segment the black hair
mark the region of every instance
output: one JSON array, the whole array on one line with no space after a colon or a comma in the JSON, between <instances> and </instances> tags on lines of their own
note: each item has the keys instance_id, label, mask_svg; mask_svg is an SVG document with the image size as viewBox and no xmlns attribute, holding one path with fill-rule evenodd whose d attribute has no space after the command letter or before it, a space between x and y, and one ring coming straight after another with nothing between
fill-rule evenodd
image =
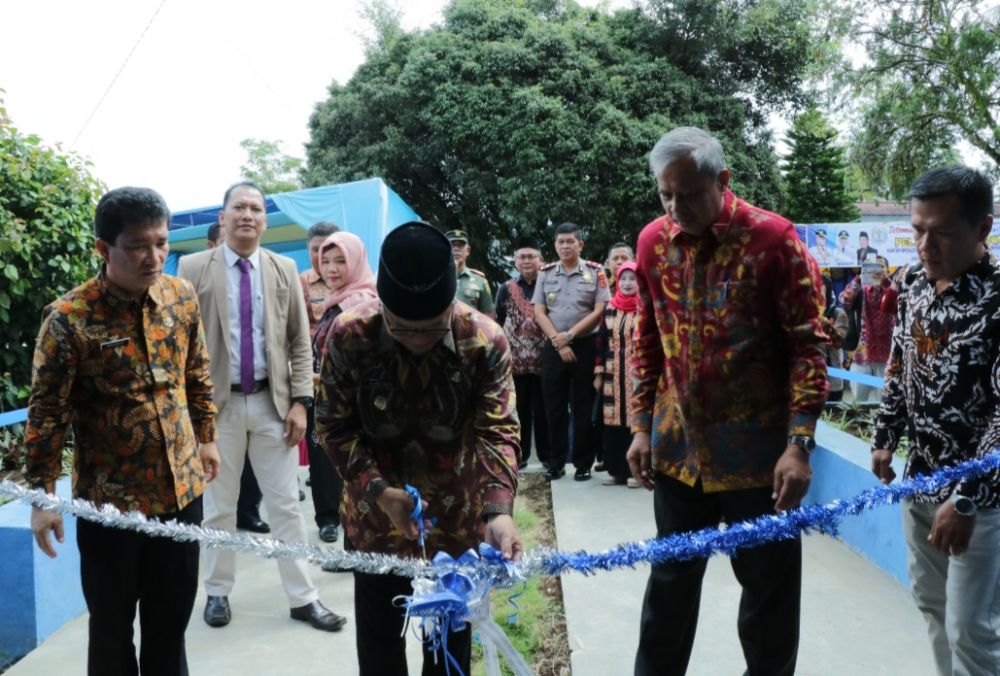
<instances>
[{"instance_id":1,"label":"black hair","mask_svg":"<svg viewBox=\"0 0 1000 676\"><path fill-rule=\"evenodd\" d=\"M220 223L216 222L209 226L207 233L207 240L214 243L218 243L220 237L221 227Z\"/></svg>"},{"instance_id":2,"label":"black hair","mask_svg":"<svg viewBox=\"0 0 1000 676\"><path fill-rule=\"evenodd\" d=\"M953 193L958 197L960 217L969 225L976 226L993 211L993 192L991 183L984 173L963 165L953 165L929 170L920 175L912 184L909 194L909 198L923 201Z\"/></svg>"},{"instance_id":3,"label":"black hair","mask_svg":"<svg viewBox=\"0 0 1000 676\"><path fill-rule=\"evenodd\" d=\"M101 197L95 212L94 229L96 237L114 247L118 237L125 228L132 225L153 226L163 222L170 223L170 212L162 196L154 190L147 188L126 186L109 191Z\"/></svg>"},{"instance_id":4,"label":"black hair","mask_svg":"<svg viewBox=\"0 0 1000 676\"><path fill-rule=\"evenodd\" d=\"M311 242L313 238L322 236L323 238L340 231L340 228L334 223L327 221L321 221L314 224L308 229L307 236L307 241Z\"/></svg>"},{"instance_id":5,"label":"black hair","mask_svg":"<svg viewBox=\"0 0 1000 676\"><path fill-rule=\"evenodd\" d=\"M262 198L266 202L266 196L262 188L255 182L248 180L243 180L233 184L225 191L223 204L222 207L225 208L233 191L238 188L249 188L255 190L261 194Z\"/></svg>"},{"instance_id":6,"label":"black hair","mask_svg":"<svg viewBox=\"0 0 1000 676\"><path fill-rule=\"evenodd\" d=\"M562 234L572 234L578 239L582 239L581 233L581 229L577 224L570 222L564 222L556 227L555 232L555 236L557 237Z\"/></svg>"}]
</instances>

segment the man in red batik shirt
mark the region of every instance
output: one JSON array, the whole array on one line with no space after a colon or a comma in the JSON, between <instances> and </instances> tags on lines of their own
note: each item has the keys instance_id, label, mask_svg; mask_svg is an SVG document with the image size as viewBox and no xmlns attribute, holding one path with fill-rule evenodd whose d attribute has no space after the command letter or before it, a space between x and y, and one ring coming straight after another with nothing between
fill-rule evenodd
<instances>
[{"instance_id":1,"label":"man in red batik shirt","mask_svg":"<svg viewBox=\"0 0 1000 676\"><path fill-rule=\"evenodd\" d=\"M797 506L808 489L814 428L828 390L823 346L828 342L822 326L822 286L818 267L788 220L750 205L732 194L720 143L702 129L682 127L663 135L650 154L650 163L666 214L647 225L638 236L637 257L640 299L635 334L630 425L635 436L627 457L634 477L653 490L658 536L733 523ZM733 569L743 589L737 626L750 674L785 675L794 673L799 635L801 543L798 538L739 550L732 558ZM635 674L683 674L687 668L696 627L705 559L663 562L652 567L642 612Z\"/></svg>"}]
</instances>

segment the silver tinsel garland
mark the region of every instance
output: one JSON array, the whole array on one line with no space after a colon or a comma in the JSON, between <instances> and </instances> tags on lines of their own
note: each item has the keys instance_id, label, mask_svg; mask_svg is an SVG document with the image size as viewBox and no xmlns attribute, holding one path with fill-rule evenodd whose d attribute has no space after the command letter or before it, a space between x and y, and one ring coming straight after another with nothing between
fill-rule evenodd
<instances>
[{"instance_id":1,"label":"silver tinsel garland","mask_svg":"<svg viewBox=\"0 0 1000 676\"><path fill-rule=\"evenodd\" d=\"M916 495L933 493L944 486L1000 470L1000 448L986 456L941 469L929 476L919 476L897 483L870 488L849 499L798 508L744 522L637 542L623 543L614 548L598 552L565 552L539 547L525 553L518 563L484 560L472 564L456 561L436 565L420 559L406 559L390 555L343 551L328 547L283 542L278 540L150 519L138 512L123 513L109 504L102 507L81 499L68 500L6 481L0 483L0 495L31 503L48 511L72 513L78 517L109 527L132 530L149 536L166 537L185 542L196 541L207 547L232 550L274 559L287 558L303 559L328 569L348 570L374 574L393 574L411 578L435 578L452 571L483 576L493 581L497 587L511 586L505 580L524 579L573 571L585 574L670 560L681 560L722 554L731 555L739 548L757 546L769 541L793 539L804 533L817 532L835 534L840 520L884 504L891 504Z\"/></svg>"}]
</instances>

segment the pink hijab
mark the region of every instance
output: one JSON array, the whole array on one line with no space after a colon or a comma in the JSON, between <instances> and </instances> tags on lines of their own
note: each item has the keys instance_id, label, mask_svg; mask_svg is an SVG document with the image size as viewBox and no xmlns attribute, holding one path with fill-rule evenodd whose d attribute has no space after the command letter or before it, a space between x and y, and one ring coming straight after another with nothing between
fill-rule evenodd
<instances>
[{"instance_id":1,"label":"pink hijab","mask_svg":"<svg viewBox=\"0 0 1000 676\"><path fill-rule=\"evenodd\" d=\"M335 246L339 248L347 263L346 277L348 283L339 289L330 291L324 304L324 310L339 305L343 311L377 297L375 278L368 265L366 249L361 239L352 233L341 231L331 234L320 247L320 256L331 247Z\"/></svg>"}]
</instances>

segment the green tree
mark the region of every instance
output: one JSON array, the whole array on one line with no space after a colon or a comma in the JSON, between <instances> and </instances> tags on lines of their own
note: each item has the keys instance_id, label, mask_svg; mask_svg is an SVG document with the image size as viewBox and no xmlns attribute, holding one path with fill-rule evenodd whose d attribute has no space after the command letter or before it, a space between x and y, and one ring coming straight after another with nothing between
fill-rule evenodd
<instances>
[{"instance_id":1,"label":"green tree","mask_svg":"<svg viewBox=\"0 0 1000 676\"><path fill-rule=\"evenodd\" d=\"M875 185L884 185L893 197L902 197L914 178L929 167L958 160L955 145L962 140L981 150L995 165L1000 162L1000 12L996 4L971 0L861 0L857 3L854 33L861 38L867 53L867 63L850 73L851 97L861 101L859 124L851 156Z\"/></svg>"},{"instance_id":2,"label":"green tree","mask_svg":"<svg viewBox=\"0 0 1000 676\"><path fill-rule=\"evenodd\" d=\"M764 207L778 207L781 195L780 177L765 119L771 106L798 99L810 37L806 5L792 0L753 0L723 9L700 1L652 2L617 12L582 8L568 0L455 0L444 9L442 25L409 34L387 21L370 45L367 60L346 85L333 83L311 118L305 181L311 185L381 176L426 219L445 229L462 227L471 233L474 264L499 279L512 238L528 233L550 242L548 222L576 221L586 232L585 256L602 261L607 244L619 239L633 241L640 227L661 212L645 159L657 137L672 127L686 123L706 127L721 136L735 179L735 189Z\"/></svg>"},{"instance_id":3,"label":"green tree","mask_svg":"<svg viewBox=\"0 0 1000 676\"><path fill-rule=\"evenodd\" d=\"M298 175L304 162L299 158L286 155L281 148L282 142L251 138L243 139L240 144L247 154L247 163L240 166L242 176L258 184L266 194L294 191L301 188L301 182Z\"/></svg>"},{"instance_id":4,"label":"green tree","mask_svg":"<svg viewBox=\"0 0 1000 676\"><path fill-rule=\"evenodd\" d=\"M837 222L853 221L859 216L854 197L848 193L846 186L847 166L843 149L836 144L837 132L816 108L810 108L795 118L787 134L789 152L783 164L786 196L784 215L798 223Z\"/></svg>"},{"instance_id":5,"label":"green tree","mask_svg":"<svg viewBox=\"0 0 1000 676\"><path fill-rule=\"evenodd\" d=\"M46 147L37 136L23 134L13 125L0 98L0 261L0 411L25 405L30 383L33 350L43 306L97 272L99 259L93 250L93 212L103 187L90 175L87 163L76 156Z\"/></svg>"}]
</instances>

